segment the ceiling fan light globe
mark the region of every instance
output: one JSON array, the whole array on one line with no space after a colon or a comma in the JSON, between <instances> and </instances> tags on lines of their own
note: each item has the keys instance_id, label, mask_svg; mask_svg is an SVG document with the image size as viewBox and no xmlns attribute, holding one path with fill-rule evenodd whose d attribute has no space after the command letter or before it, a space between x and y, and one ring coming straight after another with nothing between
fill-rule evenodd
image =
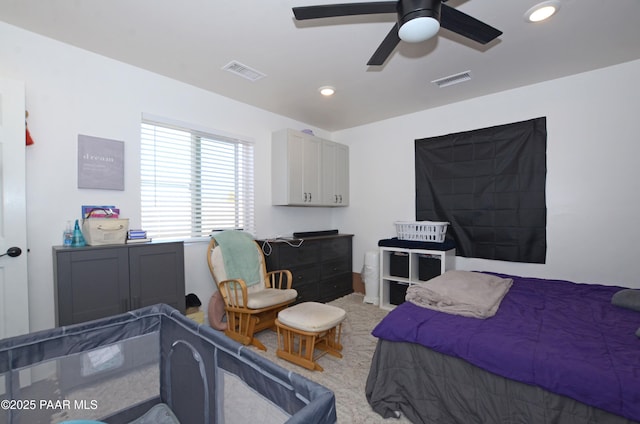
<instances>
[{"instance_id":1,"label":"ceiling fan light globe","mask_svg":"<svg viewBox=\"0 0 640 424\"><path fill-rule=\"evenodd\" d=\"M434 37L438 32L440 28L439 20L431 17L418 17L404 23L399 29L398 35L401 40L411 43L418 43Z\"/></svg>"}]
</instances>

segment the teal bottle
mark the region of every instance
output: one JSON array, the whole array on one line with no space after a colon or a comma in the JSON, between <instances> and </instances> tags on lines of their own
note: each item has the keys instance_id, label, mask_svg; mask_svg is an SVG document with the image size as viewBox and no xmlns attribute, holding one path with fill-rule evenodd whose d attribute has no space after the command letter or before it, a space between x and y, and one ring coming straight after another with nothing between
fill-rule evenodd
<instances>
[{"instance_id":1,"label":"teal bottle","mask_svg":"<svg viewBox=\"0 0 640 424\"><path fill-rule=\"evenodd\" d=\"M71 246L72 247L81 247L86 245L82 232L80 229L79 223L78 219L77 221L76 219L75 224Z\"/></svg>"}]
</instances>

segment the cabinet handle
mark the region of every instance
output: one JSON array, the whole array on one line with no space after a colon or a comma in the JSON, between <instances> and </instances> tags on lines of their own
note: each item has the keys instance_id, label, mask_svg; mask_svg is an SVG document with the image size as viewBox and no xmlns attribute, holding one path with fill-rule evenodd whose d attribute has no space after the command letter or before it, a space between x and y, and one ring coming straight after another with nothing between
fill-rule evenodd
<instances>
[{"instance_id":1,"label":"cabinet handle","mask_svg":"<svg viewBox=\"0 0 640 424\"><path fill-rule=\"evenodd\" d=\"M313 201L312 200L312 194L310 191L309 196L309 202Z\"/></svg>"},{"instance_id":2,"label":"cabinet handle","mask_svg":"<svg viewBox=\"0 0 640 424\"><path fill-rule=\"evenodd\" d=\"M339 198L339 203L342 203L342 196L340 193Z\"/></svg>"}]
</instances>

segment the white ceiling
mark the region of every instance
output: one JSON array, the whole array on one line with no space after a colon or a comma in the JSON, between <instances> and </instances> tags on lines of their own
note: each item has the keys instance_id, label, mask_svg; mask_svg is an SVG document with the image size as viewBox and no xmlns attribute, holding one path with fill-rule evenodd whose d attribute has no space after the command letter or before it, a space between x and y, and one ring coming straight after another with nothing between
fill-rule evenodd
<instances>
[{"instance_id":1,"label":"white ceiling","mask_svg":"<svg viewBox=\"0 0 640 424\"><path fill-rule=\"evenodd\" d=\"M0 0L0 20L8 23L190 84L330 131L335 131L475 97L628 61L640 58L640 0L561 0L561 10L547 22L535 24L525 22L523 15L537 0L450 0L447 4L501 30L505 34L484 47L441 28L437 38L418 44L401 43L382 67L369 67L365 64L396 21L394 14L333 18L301 22L294 21L291 7L337 3L331 0L46 0ZM220 69L234 59L267 75L254 83ZM445 88L436 87L432 80L470 70L473 80ZM332 98L322 98L316 89L324 85L336 86L337 92Z\"/></svg>"}]
</instances>

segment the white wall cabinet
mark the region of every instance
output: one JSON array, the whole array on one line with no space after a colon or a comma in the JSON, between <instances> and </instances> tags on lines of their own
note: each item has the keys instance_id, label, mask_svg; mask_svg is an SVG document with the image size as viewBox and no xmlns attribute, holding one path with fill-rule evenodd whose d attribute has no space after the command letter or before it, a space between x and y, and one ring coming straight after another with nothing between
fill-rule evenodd
<instances>
[{"instance_id":1,"label":"white wall cabinet","mask_svg":"<svg viewBox=\"0 0 640 424\"><path fill-rule=\"evenodd\" d=\"M272 196L273 204L278 205L320 206L322 200L321 187L321 153L322 139L297 131L287 129L273 134L272 143Z\"/></svg>"},{"instance_id":2,"label":"white wall cabinet","mask_svg":"<svg viewBox=\"0 0 640 424\"><path fill-rule=\"evenodd\" d=\"M404 301L404 296L408 287L430 279L442 274L447 270L454 269L455 263L455 249L439 250L413 249L381 246L379 250L380 270L380 308L390 310Z\"/></svg>"},{"instance_id":3,"label":"white wall cabinet","mask_svg":"<svg viewBox=\"0 0 640 424\"><path fill-rule=\"evenodd\" d=\"M304 206L347 206L349 201L349 153L348 146L319 138L315 136L291 129L286 129L272 133L272 204L277 205Z\"/></svg>"},{"instance_id":4,"label":"white wall cabinet","mask_svg":"<svg viewBox=\"0 0 640 424\"><path fill-rule=\"evenodd\" d=\"M323 139L322 144L322 182L323 204L333 206L341 206L348 205L349 201L349 151L348 146Z\"/></svg>"}]
</instances>

